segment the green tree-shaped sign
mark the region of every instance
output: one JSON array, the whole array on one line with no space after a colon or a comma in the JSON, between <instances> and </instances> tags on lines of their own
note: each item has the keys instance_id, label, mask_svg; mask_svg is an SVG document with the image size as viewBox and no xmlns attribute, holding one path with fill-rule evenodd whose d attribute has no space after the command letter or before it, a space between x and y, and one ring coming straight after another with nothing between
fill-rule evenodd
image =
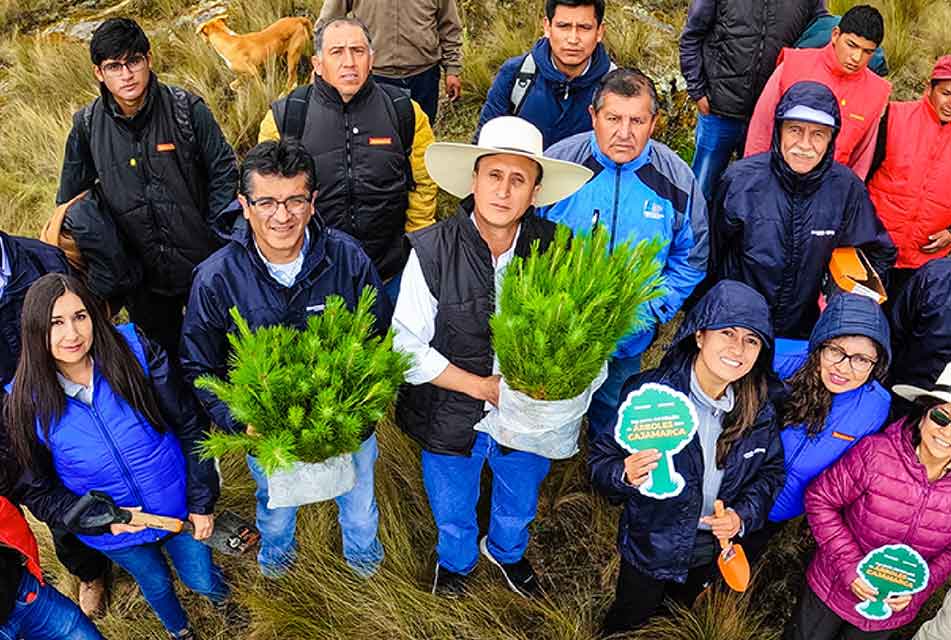
<instances>
[{"instance_id":1,"label":"green tree-shaped sign","mask_svg":"<svg viewBox=\"0 0 951 640\"><path fill-rule=\"evenodd\" d=\"M659 499L664 499L680 495L686 482L673 466L673 456L687 445L697 432L698 420L695 407L686 395L667 386L654 383L647 383L628 395L618 410L618 419L615 429L615 438L624 449L632 453L654 449L658 450L662 455L647 481L638 488L643 495Z\"/></svg>"},{"instance_id":2,"label":"green tree-shaped sign","mask_svg":"<svg viewBox=\"0 0 951 640\"><path fill-rule=\"evenodd\" d=\"M901 544L883 546L869 552L858 565L857 572L868 584L877 589L877 599L859 603L855 608L862 616L871 620L886 620L892 616L893 610L884 602L888 597L915 594L926 588L930 577L930 571L927 563L919 553L909 546Z\"/></svg>"}]
</instances>

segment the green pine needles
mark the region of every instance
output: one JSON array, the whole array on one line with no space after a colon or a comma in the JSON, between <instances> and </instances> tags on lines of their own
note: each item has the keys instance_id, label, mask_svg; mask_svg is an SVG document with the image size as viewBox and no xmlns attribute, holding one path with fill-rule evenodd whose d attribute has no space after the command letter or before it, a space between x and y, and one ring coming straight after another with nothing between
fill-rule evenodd
<instances>
[{"instance_id":1,"label":"green pine needles","mask_svg":"<svg viewBox=\"0 0 951 640\"><path fill-rule=\"evenodd\" d=\"M277 325L251 330L236 308L229 311L237 326L237 333L228 334L231 350L227 382L211 375L196 379L196 387L210 391L225 403L237 421L254 427L255 435L212 432L200 446L203 458L218 457L231 452L251 452L268 474L287 468L295 462L321 462L334 456L356 451L362 443L367 427L380 421L393 401L410 363L408 355L392 350L393 329L383 337L373 336L375 317L372 311L376 298L376 290L366 286L354 312L349 311L340 296L327 296L323 313L309 317L305 330Z\"/></svg>"},{"instance_id":2,"label":"green pine needles","mask_svg":"<svg viewBox=\"0 0 951 640\"><path fill-rule=\"evenodd\" d=\"M621 338L643 324L638 311L644 303L663 294L661 268L657 256L664 244L659 240L642 241L633 246L626 242L608 251L609 234L602 231L572 237L568 228L559 225L553 242L545 253L539 254L537 240L528 259L514 258L505 273L500 299L500 310L491 320L493 343L504 379L510 387L538 400L562 400L578 396L591 384Z\"/></svg>"}]
</instances>

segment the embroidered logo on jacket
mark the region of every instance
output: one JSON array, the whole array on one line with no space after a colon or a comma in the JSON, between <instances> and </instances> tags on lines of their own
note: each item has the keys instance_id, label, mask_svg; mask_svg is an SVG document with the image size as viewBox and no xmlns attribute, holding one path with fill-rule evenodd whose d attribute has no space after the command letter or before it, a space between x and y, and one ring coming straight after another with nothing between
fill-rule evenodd
<instances>
[{"instance_id":1,"label":"embroidered logo on jacket","mask_svg":"<svg viewBox=\"0 0 951 640\"><path fill-rule=\"evenodd\" d=\"M388 145L392 144L392 137L370 137L368 141L370 145Z\"/></svg>"},{"instance_id":2,"label":"embroidered logo on jacket","mask_svg":"<svg viewBox=\"0 0 951 640\"><path fill-rule=\"evenodd\" d=\"M643 216L648 219L660 220L664 219L664 207L659 203L648 201L644 204Z\"/></svg>"},{"instance_id":3,"label":"embroidered logo on jacket","mask_svg":"<svg viewBox=\"0 0 951 640\"><path fill-rule=\"evenodd\" d=\"M849 442L855 441L856 437L836 431L832 431L832 437L838 439L843 440Z\"/></svg>"}]
</instances>

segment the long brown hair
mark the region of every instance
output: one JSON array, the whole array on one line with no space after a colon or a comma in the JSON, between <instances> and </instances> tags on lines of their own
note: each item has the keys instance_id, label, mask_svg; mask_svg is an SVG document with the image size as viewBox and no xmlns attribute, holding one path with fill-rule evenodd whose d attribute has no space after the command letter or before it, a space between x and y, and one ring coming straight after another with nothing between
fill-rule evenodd
<instances>
[{"instance_id":1,"label":"long brown hair","mask_svg":"<svg viewBox=\"0 0 951 640\"><path fill-rule=\"evenodd\" d=\"M821 378L821 352L827 343L823 343L811 352L802 367L786 382L791 391L783 407L783 426L802 424L806 426L808 435L813 436L821 431L829 415L834 394L827 389ZM877 361L864 385L873 380L880 380L885 374L887 367L882 347L873 339L877 354Z\"/></svg>"},{"instance_id":2,"label":"long brown hair","mask_svg":"<svg viewBox=\"0 0 951 640\"><path fill-rule=\"evenodd\" d=\"M38 425L48 440L51 425L63 415L66 407L66 396L57 379L57 366L51 352L50 339L52 311L56 301L68 291L80 298L92 322L93 342L90 351L96 366L113 391L142 416L158 431L165 432L166 426L149 383L130 346L108 319L100 303L79 280L63 274L47 274L32 284L25 297L21 317L21 351L12 390L4 411L12 450L19 463L25 468L29 467L37 441L36 430Z\"/></svg>"},{"instance_id":3,"label":"long brown hair","mask_svg":"<svg viewBox=\"0 0 951 640\"><path fill-rule=\"evenodd\" d=\"M770 357L763 354L769 352L764 341L760 355L750 372L737 381L731 384L735 397L733 409L724 418L722 431L717 441L716 465L718 469L723 469L728 455L734 444L744 436L753 426L764 404L769 402L769 383Z\"/></svg>"}]
</instances>

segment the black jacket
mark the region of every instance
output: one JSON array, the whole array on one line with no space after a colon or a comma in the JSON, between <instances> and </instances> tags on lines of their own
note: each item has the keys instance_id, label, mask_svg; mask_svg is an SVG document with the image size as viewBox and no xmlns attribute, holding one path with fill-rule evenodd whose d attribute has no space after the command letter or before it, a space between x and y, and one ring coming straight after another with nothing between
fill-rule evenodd
<instances>
[{"instance_id":1,"label":"black jacket","mask_svg":"<svg viewBox=\"0 0 951 640\"><path fill-rule=\"evenodd\" d=\"M382 291L382 283L371 262L354 239L337 230L322 228L315 218L308 227L310 236L302 267L293 286L288 288L277 283L269 273L255 246L251 232L241 234L197 267L185 315L180 349L182 369L186 380L191 384L201 375L210 374L223 378L227 378L229 347L227 335L237 330L228 312L233 306L237 308L252 330L265 326L280 324L303 329L309 316L322 312L326 296L341 295L349 309L354 309L365 286L375 287L378 293L374 310L377 321L376 330L384 334L390 325L392 309L388 299ZM230 432L243 432L245 427L235 420L225 404L207 390L194 390L215 424Z\"/></svg>"},{"instance_id":2,"label":"black jacket","mask_svg":"<svg viewBox=\"0 0 951 640\"><path fill-rule=\"evenodd\" d=\"M0 237L11 271L11 276L0 296L0 388L12 378L16 368L20 350L20 318L24 298L29 287L42 276L48 273L70 273L70 268L65 256L59 249L36 240L12 236L0 232Z\"/></svg>"},{"instance_id":3,"label":"black jacket","mask_svg":"<svg viewBox=\"0 0 951 640\"><path fill-rule=\"evenodd\" d=\"M892 347L894 358L889 371L890 384L906 384L928 389L934 388L935 382L951 360L951 257L932 260L921 267L908 281L893 302L890 314L892 333Z\"/></svg>"},{"instance_id":4,"label":"black jacket","mask_svg":"<svg viewBox=\"0 0 951 640\"><path fill-rule=\"evenodd\" d=\"M776 61L782 47L792 46L815 17L826 13L825 0L693 0L680 41L680 63L690 97L694 100L707 96L713 112L724 116L747 119L751 117L757 100L776 66Z\"/></svg>"},{"instance_id":5,"label":"black jacket","mask_svg":"<svg viewBox=\"0 0 951 640\"><path fill-rule=\"evenodd\" d=\"M153 74L144 106L132 119L122 116L107 89L92 103L87 131L85 109L76 112L67 143L57 202L61 204L98 182L120 230L144 265L146 287L161 295L178 295L188 291L193 268L222 244L211 228L212 219L235 198L238 176L235 154L201 97L186 94L190 105L190 126L195 140L187 140L186 125L177 119L173 89L163 85Z\"/></svg>"},{"instance_id":6,"label":"black jacket","mask_svg":"<svg viewBox=\"0 0 951 640\"><path fill-rule=\"evenodd\" d=\"M814 82L799 82L791 87L778 105L771 151L755 155L736 162L724 173L710 212L712 266L719 279L734 279L750 285L768 300L773 315L776 336L800 339L808 338L819 314L817 301L822 281L833 250L838 247L860 247L882 278L895 261L896 249L877 216L865 186L849 168L833 160L835 137L839 128L840 114L836 99L828 87ZM779 117L798 103L832 115L837 125L826 154L817 167L805 175L796 174L784 160L781 151Z\"/></svg>"},{"instance_id":7,"label":"black jacket","mask_svg":"<svg viewBox=\"0 0 951 640\"><path fill-rule=\"evenodd\" d=\"M455 216L407 236L417 254L429 289L438 302L434 337L430 344L453 364L475 375L488 376L492 374L493 356L489 319L495 310L495 273L489 248L470 219L473 201L471 196L462 202ZM476 436L473 426L484 416L484 401L426 383L419 385L403 385L398 396L396 415L398 425L430 451L441 454L469 455ZM531 209L522 219L520 232L515 248L515 256L529 256L532 241L539 240L543 252L553 239L556 225L535 215Z\"/></svg>"},{"instance_id":8,"label":"black jacket","mask_svg":"<svg viewBox=\"0 0 951 640\"><path fill-rule=\"evenodd\" d=\"M344 102L335 88L318 77L314 81L301 142L314 157L317 173L317 208L328 225L343 231L358 239L384 281L398 272L404 264L401 239L405 228L409 186L406 177L406 158L395 119L390 112L392 99L370 78L348 102ZM271 106L279 131L283 125L287 102L285 97Z\"/></svg>"},{"instance_id":9,"label":"black jacket","mask_svg":"<svg viewBox=\"0 0 951 640\"><path fill-rule=\"evenodd\" d=\"M618 532L618 545L622 557L640 571L657 580L684 582L690 568L703 502L703 453L699 438L695 436L688 445L674 456L674 465L687 484L678 496L660 500L642 495L639 490L623 481L624 460L630 454L617 443L613 430L599 436L591 445L589 456L592 484L614 502L624 504ZM646 383L660 383L689 396L691 372L696 355L694 332L704 328L718 326L742 326L755 331L765 338L760 358L771 372L773 344L768 310L762 297L740 283L726 281L716 284L686 317L658 368L632 376L624 386L620 396L622 400ZM747 535L761 528L785 480L784 457L775 406L771 400L763 403L752 426L732 447L727 456L718 497L741 518ZM771 378L773 393L779 391L779 381Z\"/></svg>"}]
</instances>

